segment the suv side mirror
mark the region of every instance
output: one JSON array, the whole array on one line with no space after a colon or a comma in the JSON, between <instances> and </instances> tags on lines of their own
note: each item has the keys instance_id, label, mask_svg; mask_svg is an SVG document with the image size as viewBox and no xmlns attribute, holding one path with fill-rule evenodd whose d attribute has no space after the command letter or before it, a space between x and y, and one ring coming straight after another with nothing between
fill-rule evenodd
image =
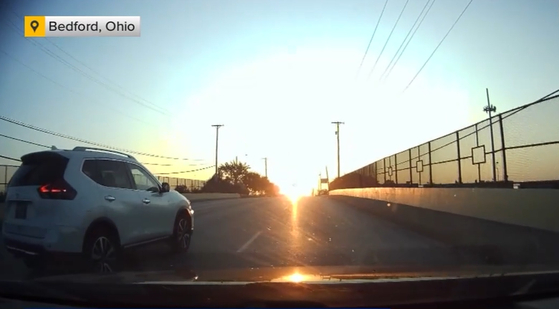
<instances>
[{"instance_id":1,"label":"suv side mirror","mask_svg":"<svg viewBox=\"0 0 559 309\"><path fill-rule=\"evenodd\" d=\"M164 182L162 184L162 193L169 192L170 190L170 185L168 183Z\"/></svg>"}]
</instances>

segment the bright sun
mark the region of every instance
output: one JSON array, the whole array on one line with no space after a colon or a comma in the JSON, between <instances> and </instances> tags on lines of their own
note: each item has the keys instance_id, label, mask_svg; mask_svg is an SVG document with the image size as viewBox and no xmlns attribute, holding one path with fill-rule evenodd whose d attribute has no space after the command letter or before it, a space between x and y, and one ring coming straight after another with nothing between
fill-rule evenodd
<instances>
[{"instance_id":1,"label":"bright sun","mask_svg":"<svg viewBox=\"0 0 559 309\"><path fill-rule=\"evenodd\" d=\"M305 196L305 194L302 190L297 187L293 186L288 186L284 188L281 188L281 194L285 195L292 203L296 203L301 197Z\"/></svg>"}]
</instances>

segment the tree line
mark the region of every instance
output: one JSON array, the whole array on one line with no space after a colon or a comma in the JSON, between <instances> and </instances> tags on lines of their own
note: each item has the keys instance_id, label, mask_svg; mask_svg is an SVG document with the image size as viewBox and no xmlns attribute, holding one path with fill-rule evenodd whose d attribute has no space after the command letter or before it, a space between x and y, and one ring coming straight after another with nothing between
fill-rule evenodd
<instances>
[{"instance_id":1,"label":"tree line","mask_svg":"<svg viewBox=\"0 0 559 309\"><path fill-rule=\"evenodd\" d=\"M178 186L174 189L181 193L237 193L244 196L252 195L261 196L275 196L279 194L279 187L268 180L268 178L250 170L250 166L245 163L237 161L231 161L223 164L218 167L218 173L212 176L201 189L190 189L183 185Z\"/></svg>"}]
</instances>

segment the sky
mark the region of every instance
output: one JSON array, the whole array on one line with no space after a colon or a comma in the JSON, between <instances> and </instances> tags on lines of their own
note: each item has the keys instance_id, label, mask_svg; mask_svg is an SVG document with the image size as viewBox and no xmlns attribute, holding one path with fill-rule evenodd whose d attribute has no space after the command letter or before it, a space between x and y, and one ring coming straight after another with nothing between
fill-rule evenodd
<instances>
[{"instance_id":1,"label":"sky","mask_svg":"<svg viewBox=\"0 0 559 309\"><path fill-rule=\"evenodd\" d=\"M219 163L237 159L248 163L254 171L264 174L264 157L268 158L268 177L285 191L309 193L327 167L331 179L336 176L336 139L334 121L344 121L340 129L341 174L345 174L379 159L485 119L486 87L490 90L491 103L503 111L531 102L557 89L559 84L559 41L555 39L559 29L559 0L474 0L457 24L410 86L406 88L470 0L437 0L394 68L384 81L381 76L427 1L409 1L390 39L386 42L406 0L389 0L368 53L360 70L360 64L384 4L385 0L261 0L227 1L210 0L186 1L125 0L88 2L11 0L0 3L0 115L45 129L105 145L157 155L185 158L190 160L167 160L146 156L136 156L140 162L161 165L146 165L155 174L204 169L172 176L193 179L210 178L215 158L215 124L224 124L219 133ZM23 15L141 16L141 37L113 37L23 38ZM83 144L0 121L0 134L60 148L69 148ZM0 137L0 155L18 157L41 148ZM14 163L0 159L0 164Z\"/></svg>"}]
</instances>

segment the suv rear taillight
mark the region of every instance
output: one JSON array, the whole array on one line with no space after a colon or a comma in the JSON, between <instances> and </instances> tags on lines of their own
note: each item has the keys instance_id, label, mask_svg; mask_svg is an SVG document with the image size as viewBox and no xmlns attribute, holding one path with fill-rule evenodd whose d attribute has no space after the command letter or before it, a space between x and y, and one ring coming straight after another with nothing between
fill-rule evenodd
<instances>
[{"instance_id":1,"label":"suv rear taillight","mask_svg":"<svg viewBox=\"0 0 559 309\"><path fill-rule=\"evenodd\" d=\"M40 186L38 189L39 196L44 199L54 199L73 200L77 194L74 188L71 187L64 179Z\"/></svg>"}]
</instances>

